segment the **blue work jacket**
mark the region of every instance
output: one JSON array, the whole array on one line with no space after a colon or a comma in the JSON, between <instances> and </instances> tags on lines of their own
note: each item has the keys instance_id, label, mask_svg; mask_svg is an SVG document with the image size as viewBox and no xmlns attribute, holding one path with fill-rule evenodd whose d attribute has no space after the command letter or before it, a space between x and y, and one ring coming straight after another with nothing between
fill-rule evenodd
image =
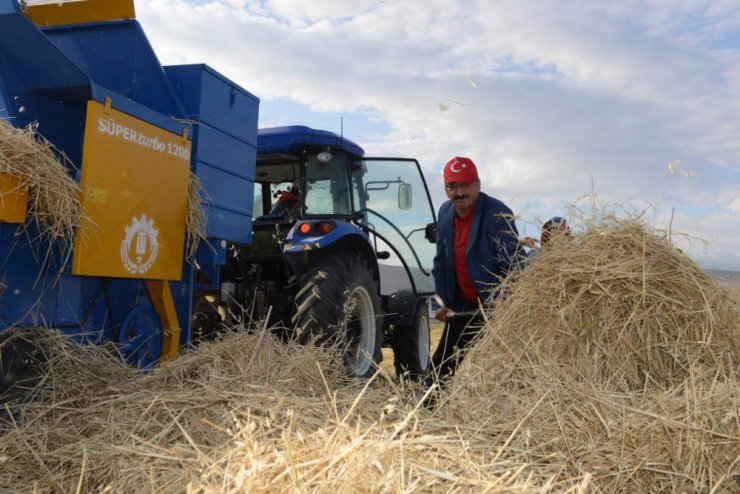
<instances>
[{"instance_id":1,"label":"blue work jacket","mask_svg":"<svg viewBox=\"0 0 740 494\"><path fill-rule=\"evenodd\" d=\"M507 274L511 268L517 265L521 252L518 240L518 233L511 209L499 200L480 192L476 201L466 252L466 265L469 276L480 299L484 300L489 297L492 290ZM452 202L448 200L440 208L438 215L436 250L433 269L436 292L448 307L455 305L456 283L454 253L454 210Z\"/></svg>"}]
</instances>

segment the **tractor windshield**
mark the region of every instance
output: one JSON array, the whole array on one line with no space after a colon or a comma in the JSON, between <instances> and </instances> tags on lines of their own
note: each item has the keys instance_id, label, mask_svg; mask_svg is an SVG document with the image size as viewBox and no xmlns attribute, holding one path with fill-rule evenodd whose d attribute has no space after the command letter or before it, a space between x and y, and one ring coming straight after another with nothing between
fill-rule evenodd
<instances>
[{"instance_id":1,"label":"tractor windshield","mask_svg":"<svg viewBox=\"0 0 740 494\"><path fill-rule=\"evenodd\" d=\"M351 202L347 156L337 153L330 156L328 160L321 161L317 155L309 155L306 164L306 175L305 179L306 187L304 203L306 215L351 215Z\"/></svg>"},{"instance_id":2,"label":"tractor windshield","mask_svg":"<svg viewBox=\"0 0 740 494\"><path fill-rule=\"evenodd\" d=\"M254 195L254 221L287 221L299 215L304 217L317 216L351 216L352 210L347 156L340 153L326 154L326 158L319 159L320 154L307 154L303 163L298 156L288 155L264 155L258 157ZM305 170L303 178L300 170Z\"/></svg>"}]
</instances>

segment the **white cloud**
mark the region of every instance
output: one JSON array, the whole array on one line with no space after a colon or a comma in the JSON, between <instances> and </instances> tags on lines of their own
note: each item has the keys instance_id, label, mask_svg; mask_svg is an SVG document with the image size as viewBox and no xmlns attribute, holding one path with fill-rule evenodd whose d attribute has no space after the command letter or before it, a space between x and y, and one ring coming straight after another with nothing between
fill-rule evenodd
<instances>
[{"instance_id":1,"label":"white cloud","mask_svg":"<svg viewBox=\"0 0 740 494\"><path fill-rule=\"evenodd\" d=\"M691 233L710 237L717 250L740 252L739 226L740 186L736 171L740 157L740 6L734 1L667 0L607 2L566 0L531 3L512 0L464 0L324 2L309 4L292 0L256 1L202 1L137 0L137 14L163 63L208 63L264 100L291 99L314 110L346 113L357 112L385 121L391 130L387 135L350 135L374 154L416 156L426 169L435 200L442 201L439 173L445 161L455 155L468 155L480 164L485 189L510 203L515 210L537 206L545 218L550 208L574 201L593 185L606 202L644 201L682 212L678 223ZM668 163L679 163L695 174L667 173Z\"/></svg>"},{"instance_id":2,"label":"white cloud","mask_svg":"<svg viewBox=\"0 0 740 494\"><path fill-rule=\"evenodd\" d=\"M377 5L377 0L353 0L351 3L344 0L323 0L320 2L308 2L300 0L271 0L268 5L274 12L278 16L289 21L297 21L306 22L328 20L330 23L339 22L345 19L353 17L364 10Z\"/></svg>"},{"instance_id":3,"label":"white cloud","mask_svg":"<svg viewBox=\"0 0 740 494\"><path fill-rule=\"evenodd\" d=\"M724 206L729 213L737 215L740 211L740 184L735 184L724 188L717 194L717 201L720 205Z\"/></svg>"}]
</instances>

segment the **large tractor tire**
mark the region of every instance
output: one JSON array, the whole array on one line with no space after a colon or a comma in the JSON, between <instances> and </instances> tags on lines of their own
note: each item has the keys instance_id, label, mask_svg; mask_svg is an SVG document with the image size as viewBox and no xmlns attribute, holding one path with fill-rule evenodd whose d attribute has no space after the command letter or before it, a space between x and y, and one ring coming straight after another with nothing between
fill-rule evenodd
<instances>
[{"instance_id":1,"label":"large tractor tire","mask_svg":"<svg viewBox=\"0 0 740 494\"><path fill-rule=\"evenodd\" d=\"M380 300L376 284L365 262L357 256L338 254L320 261L303 276L301 284L302 288L295 297L296 312L292 320L299 341L304 344L314 342L318 344L336 346L340 351L347 371L352 377L366 378L372 376L381 360L382 328L379 319Z\"/></svg>"},{"instance_id":2,"label":"large tractor tire","mask_svg":"<svg viewBox=\"0 0 740 494\"><path fill-rule=\"evenodd\" d=\"M425 377L429 369L430 363L430 327L427 302L421 301L417 304L410 327L399 325L394 328L393 339L394 364L396 373L399 377L404 376L414 379L419 379Z\"/></svg>"}]
</instances>

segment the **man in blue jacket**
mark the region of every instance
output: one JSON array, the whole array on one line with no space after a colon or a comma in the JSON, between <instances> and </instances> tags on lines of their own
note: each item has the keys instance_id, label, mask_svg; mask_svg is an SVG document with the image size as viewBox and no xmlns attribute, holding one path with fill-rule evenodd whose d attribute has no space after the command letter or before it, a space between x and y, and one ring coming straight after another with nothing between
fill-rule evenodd
<instances>
[{"instance_id":1,"label":"man in blue jacket","mask_svg":"<svg viewBox=\"0 0 740 494\"><path fill-rule=\"evenodd\" d=\"M467 157L454 157L445 166L443 175L448 199L441 207L438 214L437 251L434 261L433 275L437 294L444 305L437 310L435 317L446 324L438 346L432 358L433 370L440 379L447 380L452 376L462 358L462 351L476 335L482 325L482 317L478 305L494 293L499 283L518 262L520 253L517 230L511 209L502 202L480 191L480 182L475 164Z\"/></svg>"}]
</instances>

